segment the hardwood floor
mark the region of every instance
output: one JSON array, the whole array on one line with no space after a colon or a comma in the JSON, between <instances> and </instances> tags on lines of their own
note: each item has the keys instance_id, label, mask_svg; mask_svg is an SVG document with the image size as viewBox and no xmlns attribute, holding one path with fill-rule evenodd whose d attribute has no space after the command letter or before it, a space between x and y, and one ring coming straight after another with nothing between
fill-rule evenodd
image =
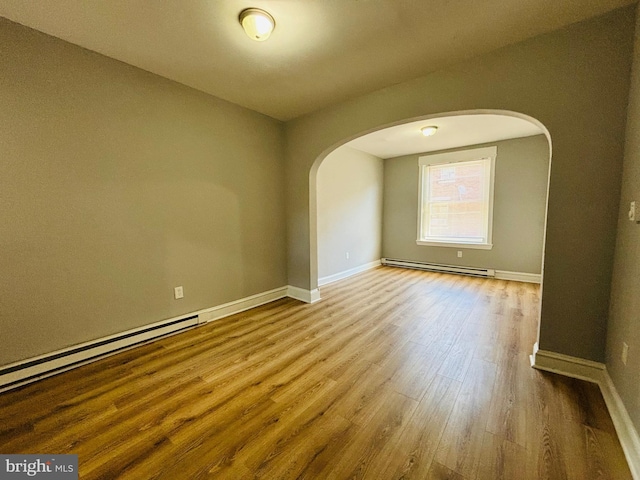
<instances>
[{"instance_id":1,"label":"hardwood floor","mask_svg":"<svg viewBox=\"0 0 640 480\"><path fill-rule=\"evenodd\" d=\"M631 479L613 426L597 386L531 369L528 357L536 337L539 291L536 285L382 267L322 288L323 301L309 306L287 298L183 333L0 395L0 453L77 453L81 478L172 479L216 478L313 479L577 479Z\"/></svg>"}]
</instances>

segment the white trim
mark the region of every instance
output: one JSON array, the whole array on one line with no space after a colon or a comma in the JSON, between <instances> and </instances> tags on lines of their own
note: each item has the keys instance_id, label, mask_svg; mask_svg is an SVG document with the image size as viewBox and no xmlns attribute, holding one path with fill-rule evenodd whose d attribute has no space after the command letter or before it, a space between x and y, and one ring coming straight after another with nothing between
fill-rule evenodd
<instances>
[{"instance_id":1,"label":"white trim","mask_svg":"<svg viewBox=\"0 0 640 480\"><path fill-rule=\"evenodd\" d=\"M323 277L318 279L318 286L322 286L344 279L362 272L367 270L375 268L381 265L381 260L376 260L371 262L331 275Z\"/></svg>"},{"instance_id":2,"label":"white trim","mask_svg":"<svg viewBox=\"0 0 640 480\"><path fill-rule=\"evenodd\" d=\"M531 364L534 368L554 373L595 383L601 383L605 369L605 365L601 363L544 350L540 350L536 342L531 359Z\"/></svg>"},{"instance_id":3,"label":"white trim","mask_svg":"<svg viewBox=\"0 0 640 480\"><path fill-rule=\"evenodd\" d=\"M499 270L495 270L495 278L497 279L523 282L541 284L541 274L536 274L520 272L505 271Z\"/></svg>"},{"instance_id":4,"label":"white trim","mask_svg":"<svg viewBox=\"0 0 640 480\"><path fill-rule=\"evenodd\" d=\"M416 240L416 244L423 246L428 246L456 248L481 249L486 250L490 250L493 248L493 244L481 243L460 243L440 241L432 241Z\"/></svg>"},{"instance_id":5,"label":"white trim","mask_svg":"<svg viewBox=\"0 0 640 480\"><path fill-rule=\"evenodd\" d=\"M497 146L475 148L471 147L463 150L441 153L431 153L420 156L418 160L420 166L436 165L441 164L450 164L464 162L475 161L481 159L496 157L497 155Z\"/></svg>"},{"instance_id":6,"label":"white trim","mask_svg":"<svg viewBox=\"0 0 640 480\"><path fill-rule=\"evenodd\" d=\"M0 370L8 369L25 365L25 367L5 374L0 374L0 392L18 387L92 362L168 335L174 334L202 323L213 321L287 296L287 287L280 288L257 294L235 301L175 317L104 337L9 364L0 366ZM32 362L49 358L52 360L46 360L31 366L26 366ZM111 340L115 340L105 344L102 343ZM70 353L80 349L81 351Z\"/></svg>"},{"instance_id":7,"label":"white trim","mask_svg":"<svg viewBox=\"0 0 640 480\"><path fill-rule=\"evenodd\" d=\"M314 303L320 300L320 293L317 288L313 290L308 290L293 286L289 285L287 288L287 296L306 303Z\"/></svg>"},{"instance_id":8,"label":"white trim","mask_svg":"<svg viewBox=\"0 0 640 480\"><path fill-rule=\"evenodd\" d=\"M603 396L613 422L632 474L632 477L636 480L640 480L640 437L619 394L614 384L606 369L600 386Z\"/></svg>"},{"instance_id":9,"label":"white trim","mask_svg":"<svg viewBox=\"0 0 640 480\"><path fill-rule=\"evenodd\" d=\"M203 323L210 322L228 316L245 311L276 300L287 297L287 287L281 287L265 292L259 293L254 295L203 310L199 311L199 323Z\"/></svg>"},{"instance_id":10,"label":"white trim","mask_svg":"<svg viewBox=\"0 0 640 480\"><path fill-rule=\"evenodd\" d=\"M492 269L450 265L434 264L426 262L402 260L382 258L382 265L404 268L417 269L421 270L448 273L470 275L485 278L493 278L496 272Z\"/></svg>"},{"instance_id":11,"label":"white trim","mask_svg":"<svg viewBox=\"0 0 640 480\"><path fill-rule=\"evenodd\" d=\"M497 279L541 284L541 274L536 274L488 269L462 266L433 264L426 262L382 258L380 262L384 265L427 270L434 271L441 271L451 273L458 273L484 276Z\"/></svg>"},{"instance_id":12,"label":"white trim","mask_svg":"<svg viewBox=\"0 0 640 480\"><path fill-rule=\"evenodd\" d=\"M438 246L449 246L455 248L467 248L492 249L493 216L495 187L495 171L497 152L497 145L488 147L472 148L451 152L425 155L418 158L419 174L418 192L417 245ZM452 238L450 243L445 239L423 237L424 230L423 226L425 199L429 197L428 169L434 165L453 164L467 162L479 162L483 162L485 173L485 200L487 208L485 217L486 225L485 238L476 243L460 241Z\"/></svg>"},{"instance_id":13,"label":"white trim","mask_svg":"<svg viewBox=\"0 0 640 480\"><path fill-rule=\"evenodd\" d=\"M198 316L194 314L189 314L123 332L76 345L2 366L0 370L8 369L24 365L24 368L0 375L0 392L18 387L77 367L108 356L148 341L180 331L198 325ZM189 319L176 325L161 326L179 320L182 318ZM26 366L30 363L39 360L45 361L31 366ZM150 328L156 328L148 332L140 332ZM101 343L110 340L115 341L105 344ZM114 339L123 336L127 337L119 340ZM83 350L73 353L72 352L78 349ZM44 360L49 357L53 357L49 360Z\"/></svg>"},{"instance_id":14,"label":"white trim","mask_svg":"<svg viewBox=\"0 0 640 480\"><path fill-rule=\"evenodd\" d=\"M534 368L588 381L598 384L613 422L616 431L634 480L640 480L640 437L616 388L604 364L539 349L536 342L531 359L531 364Z\"/></svg>"},{"instance_id":15,"label":"white trim","mask_svg":"<svg viewBox=\"0 0 640 480\"><path fill-rule=\"evenodd\" d=\"M318 289L310 291L290 286L285 286L213 307L204 309L114 334L9 364L0 366L0 371L17 367L25 367L0 375L0 393L95 361L169 335L174 334L202 323L206 323L250 309L288 296L309 303L320 301L320 294ZM28 364L42 360L42 362L32 365Z\"/></svg>"}]
</instances>

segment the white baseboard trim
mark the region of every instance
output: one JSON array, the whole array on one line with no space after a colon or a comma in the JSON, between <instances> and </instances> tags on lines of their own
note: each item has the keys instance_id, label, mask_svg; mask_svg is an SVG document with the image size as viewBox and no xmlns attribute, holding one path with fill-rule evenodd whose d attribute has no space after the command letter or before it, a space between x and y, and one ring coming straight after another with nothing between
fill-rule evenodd
<instances>
[{"instance_id":1,"label":"white baseboard trim","mask_svg":"<svg viewBox=\"0 0 640 480\"><path fill-rule=\"evenodd\" d=\"M0 392L12 389L98 360L166 336L171 335L192 327L238 313L278 299L287 297L288 287L281 287L276 289L249 296L238 300L158 322L79 344L42 355L22 360L11 364L0 366Z\"/></svg>"},{"instance_id":2,"label":"white baseboard trim","mask_svg":"<svg viewBox=\"0 0 640 480\"><path fill-rule=\"evenodd\" d=\"M520 272L505 271L499 270L495 270L495 278L497 279L515 281L530 283L534 283L541 284L541 274L535 274Z\"/></svg>"},{"instance_id":3,"label":"white baseboard trim","mask_svg":"<svg viewBox=\"0 0 640 480\"><path fill-rule=\"evenodd\" d=\"M344 279L362 272L367 270L375 268L381 265L380 259L373 261L348 270L343 271L335 274L323 277L318 279L318 285L322 286Z\"/></svg>"},{"instance_id":4,"label":"white baseboard trim","mask_svg":"<svg viewBox=\"0 0 640 480\"><path fill-rule=\"evenodd\" d=\"M269 291L256 294L237 300L203 310L198 312L199 319L199 323L204 323L209 322L248 310L256 307L288 296L288 287L281 287Z\"/></svg>"},{"instance_id":5,"label":"white baseboard trim","mask_svg":"<svg viewBox=\"0 0 640 480\"><path fill-rule=\"evenodd\" d=\"M605 365L601 363L544 350L540 350L536 342L531 359L531 365L535 368L546 371L599 384L602 380L605 369Z\"/></svg>"},{"instance_id":6,"label":"white baseboard trim","mask_svg":"<svg viewBox=\"0 0 640 480\"><path fill-rule=\"evenodd\" d=\"M531 359L531 363L534 368L588 381L598 384L613 422L634 480L640 480L640 437L616 388L604 364L539 349L536 342Z\"/></svg>"},{"instance_id":7,"label":"white baseboard trim","mask_svg":"<svg viewBox=\"0 0 640 480\"><path fill-rule=\"evenodd\" d=\"M172 334L198 325L198 317L197 313L170 319L79 344L42 355L26 359L0 367L0 392L18 387L92 362L123 351L158 338Z\"/></svg>"},{"instance_id":8,"label":"white baseboard trim","mask_svg":"<svg viewBox=\"0 0 640 480\"><path fill-rule=\"evenodd\" d=\"M309 291L297 287L285 286L230 302L122 332L48 353L43 355L22 360L11 364L0 366L0 393L92 362L181 331L253 308L288 296L310 304L320 300L319 289Z\"/></svg>"},{"instance_id":9,"label":"white baseboard trim","mask_svg":"<svg viewBox=\"0 0 640 480\"><path fill-rule=\"evenodd\" d=\"M604 398L629 465L634 480L640 480L640 437L616 388L606 369L605 369L602 382L599 384Z\"/></svg>"},{"instance_id":10,"label":"white baseboard trim","mask_svg":"<svg viewBox=\"0 0 640 480\"><path fill-rule=\"evenodd\" d=\"M301 301L309 304L314 303L320 300L320 293L317 288L313 290L308 290L293 286L287 286L287 296Z\"/></svg>"}]
</instances>

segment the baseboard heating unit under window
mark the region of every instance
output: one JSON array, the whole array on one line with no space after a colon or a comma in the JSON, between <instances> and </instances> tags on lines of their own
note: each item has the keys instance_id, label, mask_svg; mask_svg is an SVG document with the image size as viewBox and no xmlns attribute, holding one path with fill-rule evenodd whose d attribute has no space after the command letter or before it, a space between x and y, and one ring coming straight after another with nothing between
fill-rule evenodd
<instances>
[{"instance_id":1,"label":"baseboard heating unit under window","mask_svg":"<svg viewBox=\"0 0 640 480\"><path fill-rule=\"evenodd\" d=\"M383 258L381 261L382 265L430 271L445 273L449 273L474 276L478 277L491 278L495 277L495 269L489 269L470 267L453 266L449 265L435 264L426 262L412 261Z\"/></svg>"},{"instance_id":2,"label":"baseboard heating unit under window","mask_svg":"<svg viewBox=\"0 0 640 480\"><path fill-rule=\"evenodd\" d=\"M183 318L171 319L124 332L43 355L0 367L0 392L14 388L59 373L63 372L148 342L198 325L198 315L191 315Z\"/></svg>"}]
</instances>

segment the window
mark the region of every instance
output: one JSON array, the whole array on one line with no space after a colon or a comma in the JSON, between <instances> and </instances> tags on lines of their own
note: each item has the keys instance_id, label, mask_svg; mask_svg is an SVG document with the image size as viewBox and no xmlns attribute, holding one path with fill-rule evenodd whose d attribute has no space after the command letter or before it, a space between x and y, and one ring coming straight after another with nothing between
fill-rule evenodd
<instances>
[{"instance_id":1,"label":"window","mask_svg":"<svg viewBox=\"0 0 640 480\"><path fill-rule=\"evenodd\" d=\"M420 183L420 196L418 212L418 244L422 245L492 249L492 225L495 158L497 151L496 147L488 147L420 157L419 161Z\"/></svg>"}]
</instances>

